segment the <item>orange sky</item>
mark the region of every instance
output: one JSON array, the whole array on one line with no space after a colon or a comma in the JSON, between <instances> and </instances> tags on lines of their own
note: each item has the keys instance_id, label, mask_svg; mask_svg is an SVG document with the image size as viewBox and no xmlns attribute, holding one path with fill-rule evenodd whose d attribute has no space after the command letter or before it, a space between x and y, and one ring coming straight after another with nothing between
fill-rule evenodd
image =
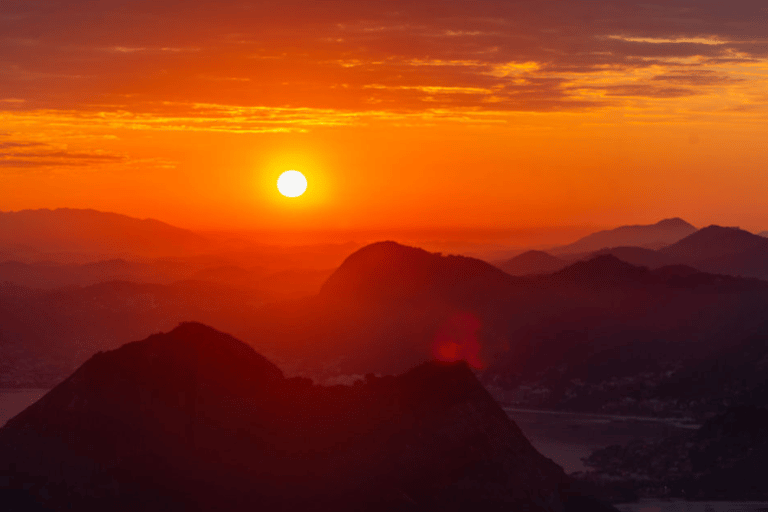
<instances>
[{"instance_id":1,"label":"orange sky","mask_svg":"<svg viewBox=\"0 0 768 512\"><path fill-rule=\"evenodd\" d=\"M763 2L698 0L585 2L568 0L309 1L107 1L7 2L0 7L0 210L67 207L89 208L155 218L188 228L293 230L425 227L504 228L651 223L677 215L698 226L716 223L758 231L768 229L768 9ZM307 175L310 189L299 199L278 196L274 180L285 169L298 169Z\"/></svg>"}]
</instances>

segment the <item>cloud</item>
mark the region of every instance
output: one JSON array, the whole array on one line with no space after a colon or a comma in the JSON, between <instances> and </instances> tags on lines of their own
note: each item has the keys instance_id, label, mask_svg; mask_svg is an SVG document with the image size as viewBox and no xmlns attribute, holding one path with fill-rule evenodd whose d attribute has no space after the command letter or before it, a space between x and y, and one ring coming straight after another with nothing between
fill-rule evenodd
<instances>
[{"instance_id":1,"label":"cloud","mask_svg":"<svg viewBox=\"0 0 768 512\"><path fill-rule=\"evenodd\" d=\"M95 112L99 105L121 104L121 111L105 112L118 122L148 129L161 125L180 130L238 130L253 133L346 124L385 109L392 115L415 115L433 109L507 111L564 111L613 106L616 96L641 100L709 95L713 87L723 88L722 98L750 96L745 93L763 87L768 74L768 37L765 33L766 10L754 1L734 0L726 4L712 0L577 2L570 0L466 0L410 2L342 0L329 1L285 0L277 6L258 2L190 0L181 12L174 2L128 3L107 0L97 3L24 3L0 18L0 57L8 65L0 75L0 88L10 98L29 98L27 104L14 104L14 108ZM220 121L195 111L200 120L177 113L190 104L230 105L219 110ZM757 63L764 67L745 77L738 66ZM584 98L585 90L575 82L603 92ZM236 110L248 111L248 118L236 119Z\"/></svg>"},{"instance_id":2,"label":"cloud","mask_svg":"<svg viewBox=\"0 0 768 512\"><path fill-rule=\"evenodd\" d=\"M655 98L674 98L688 96L692 96L698 94L693 89L676 87L656 87L649 85L639 84L637 85L623 85L607 86L600 88L608 96L638 97Z\"/></svg>"},{"instance_id":3,"label":"cloud","mask_svg":"<svg viewBox=\"0 0 768 512\"><path fill-rule=\"evenodd\" d=\"M64 167L78 167L91 166L98 164L120 163L126 160L125 156L106 152L101 150L83 150L75 151L67 149L66 146L59 146L47 143L34 141L0 140L0 168L41 168Z\"/></svg>"},{"instance_id":4,"label":"cloud","mask_svg":"<svg viewBox=\"0 0 768 512\"><path fill-rule=\"evenodd\" d=\"M678 84L701 86L730 83L744 81L744 78L731 77L723 74L719 74L713 71L703 70L695 73L659 75L653 76L650 80L657 81L661 81Z\"/></svg>"},{"instance_id":5,"label":"cloud","mask_svg":"<svg viewBox=\"0 0 768 512\"><path fill-rule=\"evenodd\" d=\"M0 141L0 150L13 150L21 148L38 147L44 147L46 145L38 142L24 141ZM0 153L1 156L4 153Z\"/></svg>"}]
</instances>

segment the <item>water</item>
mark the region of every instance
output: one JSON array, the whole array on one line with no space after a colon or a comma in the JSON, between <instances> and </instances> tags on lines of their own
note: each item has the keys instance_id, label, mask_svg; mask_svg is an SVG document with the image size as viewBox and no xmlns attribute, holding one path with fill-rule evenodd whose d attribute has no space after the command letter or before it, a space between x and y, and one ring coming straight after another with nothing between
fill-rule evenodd
<instances>
[{"instance_id":1,"label":"water","mask_svg":"<svg viewBox=\"0 0 768 512\"><path fill-rule=\"evenodd\" d=\"M730 502L726 501L716 502L700 502L680 500L639 500L638 502L613 505L622 512L763 512L768 511L768 502Z\"/></svg>"},{"instance_id":2,"label":"water","mask_svg":"<svg viewBox=\"0 0 768 512\"><path fill-rule=\"evenodd\" d=\"M517 424L534 447L545 456L551 459L569 473L587 470L580 459L589 456L593 450L615 444L624 444L633 439L638 438L650 440L664 438L683 428L697 428L699 425L686 425L673 420L661 420L657 418L629 417L581 413L574 413L508 408L504 408L508 415Z\"/></svg>"},{"instance_id":3,"label":"water","mask_svg":"<svg viewBox=\"0 0 768 512\"><path fill-rule=\"evenodd\" d=\"M580 459L589 455L594 449L616 444L623 444L634 438L640 438L649 440L663 438L682 428L698 428L698 425L680 423L673 420L660 420L656 418L626 417L607 415L537 411L523 409L505 408L509 417L515 421L532 444L538 451L558 464L568 473L587 470ZM768 502L697 502L681 500L657 500L647 499L632 503L613 505L622 512L768 512Z\"/></svg>"},{"instance_id":4,"label":"water","mask_svg":"<svg viewBox=\"0 0 768 512\"><path fill-rule=\"evenodd\" d=\"M48 392L48 389L30 388L25 389L0 389L0 427L6 424L7 421L21 412Z\"/></svg>"}]
</instances>

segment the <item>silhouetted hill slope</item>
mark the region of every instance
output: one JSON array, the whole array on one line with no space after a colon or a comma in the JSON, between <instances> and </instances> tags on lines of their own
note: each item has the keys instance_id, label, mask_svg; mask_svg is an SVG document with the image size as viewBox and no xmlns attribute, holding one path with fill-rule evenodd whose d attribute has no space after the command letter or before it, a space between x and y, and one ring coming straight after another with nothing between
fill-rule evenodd
<instances>
[{"instance_id":1,"label":"silhouetted hill slope","mask_svg":"<svg viewBox=\"0 0 768 512\"><path fill-rule=\"evenodd\" d=\"M643 225L621 226L614 229L596 232L580 239L570 244L553 248L548 251L556 255L589 253L611 247L628 246L657 248L664 245L672 244L696 231L696 228L678 217L664 220L652 225Z\"/></svg>"},{"instance_id":2,"label":"silhouetted hill slope","mask_svg":"<svg viewBox=\"0 0 768 512\"><path fill-rule=\"evenodd\" d=\"M106 254L136 253L141 254L175 254L184 251L198 251L206 249L206 239L190 231L178 228L153 219L140 220L120 214L78 209L61 208L54 210L45 209L10 212L0 212L0 247L19 246L28 246L44 252L80 252Z\"/></svg>"},{"instance_id":3,"label":"silhouetted hill slope","mask_svg":"<svg viewBox=\"0 0 768 512\"><path fill-rule=\"evenodd\" d=\"M634 266L619 259L610 253L596 256L586 261L580 261L568 266L545 279L551 282L566 284L575 284L582 287L596 287L605 288L626 285L640 282L647 272L647 268Z\"/></svg>"},{"instance_id":4,"label":"silhouetted hill slope","mask_svg":"<svg viewBox=\"0 0 768 512\"><path fill-rule=\"evenodd\" d=\"M0 486L17 497L20 489L53 510L269 510L361 510L454 511L473 510L609 511L613 509L581 494L558 466L539 454L482 387L465 364L424 364L398 377L370 378L361 386L319 387L303 379L284 379L280 370L240 341L200 324L182 324L178 328L91 358L70 377L0 429Z\"/></svg>"},{"instance_id":5,"label":"silhouetted hill slope","mask_svg":"<svg viewBox=\"0 0 768 512\"><path fill-rule=\"evenodd\" d=\"M768 279L768 239L737 228L712 225L701 229L676 243L660 250L662 254L675 258L678 262L690 265L708 272Z\"/></svg>"},{"instance_id":6,"label":"silhouetted hill slope","mask_svg":"<svg viewBox=\"0 0 768 512\"><path fill-rule=\"evenodd\" d=\"M702 261L743 252L758 247L764 248L768 247L768 242L765 238L734 227L724 227L712 225L701 229L671 245L660 250L660 252L674 257L691 261Z\"/></svg>"},{"instance_id":7,"label":"silhouetted hill slope","mask_svg":"<svg viewBox=\"0 0 768 512\"><path fill-rule=\"evenodd\" d=\"M293 332L292 340L282 346L303 347L287 359L303 359L313 366L303 369L316 374L322 360L336 362L323 368L320 372L361 373L399 373L416 364L438 356L447 360L466 359L476 367L482 366L481 359L490 357L506 345L504 339L490 337L480 346L478 333L488 327L487 335L493 334L493 326L507 321L507 312L524 305L528 298L540 292L529 290L529 280L511 276L483 261L463 256L445 256L391 242L382 242L367 246L349 256L324 284L317 297L299 305L274 305L265 316L282 323ZM312 341L321 332L325 343L320 345ZM270 332L260 338L275 339Z\"/></svg>"},{"instance_id":8,"label":"silhouetted hill slope","mask_svg":"<svg viewBox=\"0 0 768 512\"><path fill-rule=\"evenodd\" d=\"M636 266L642 266L654 269L676 263L676 260L655 250L639 247L628 247L616 247L603 249L592 253L591 257L609 254L614 256L620 260Z\"/></svg>"},{"instance_id":9,"label":"silhouetted hill slope","mask_svg":"<svg viewBox=\"0 0 768 512\"><path fill-rule=\"evenodd\" d=\"M521 278L512 276L479 260L435 254L391 243L373 245L349 256L316 297L263 305L261 295L223 285L191 281L162 285L116 282L42 292L0 284L0 309L16 322L12 335L5 336L7 362L0 364L0 383L6 386L53 385L97 351L107 350L193 318L235 334L280 365L285 373L311 375L320 380L341 375L396 374L427 360L467 360L506 401L522 406L643 414L707 415L735 396L729 390L724 396L707 391L691 397L685 385L662 393L663 385L724 356L726 348L740 346L768 328L768 284L762 281L705 273L680 264L646 271L609 256L578 263L554 275ZM720 373L717 387L754 392L739 384L740 372ZM761 359L759 343L745 365Z\"/></svg>"},{"instance_id":10,"label":"silhouetted hill slope","mask_svg":"<svg viewBox=\"0 0 768 512\"><path fill-rule=\"evenodd\" d=\"M393 373L428 359L465 359L482 371L484 381L499 392L498 396L519 406L650 414L703 414L719 406L707 396L679 402L672 395L660 396L657 387L676 373L695 366L725 346L739 343L761 329L768 311L768 282L704 273L686 266L668 266L653 270L634 266L608 255L577 263L552 275L516 279L465 258L450 258L391 243L373 245L370 258L363 249L334 275L318 297L303 302L270 306L259 312L261 320L249 338L271 340L267 352L283 361L304 361L290 370L323 378L340 374Z\"/></svg>"},{"instance_id":11,"label":"silhouetted hill slope","mask_svg":"<svg viewBox=\"0 0 768 512\"><path fill-rule=\"evenodd\" d=\"M543 251L531 250L504 261L496 262L495 266L501 269L511 275L518 276L540 274L547 274L559 271L569 264L564 260L553 256Z\"/></svg>"},{"instance_id":12,"label":"silhouetted hill slope","mask_svg":"<svg viewBox=\"0 0 768 512\"><path fill-rule=\"evenodd\" d=\"M768 237L768 231L763 231L757 234L759 235L757 236Z\"/></svg>"},{"instance_id":13,"label":"silhouetted hill slope","mask_svg":"<svg viewBox=\"0 0 768 512\"><path fill-rule=\"evenodd\" d=\"M572 265L555 274L538 277L533 285L550 290L561 306L546 315L525 312L531 326L514 329L507 335L516 342L495 358L483 372L483 380L492 388L498 387L498 397L520 406L642 414L699 415L713 412L723 403L731 403L750 386L740 383L743 375L736 370L714 374L707 369L732 349L748 342L757 333L768 332L768 282L704 273L687 266L668 266L653 270L633 266L608 255ZM756 368L755 363L768 355L768 346L752 346L751 359L738 361ZM679 381L678 389L671 385Z\"/></svg>"},{"instance_id":14,"label":"silhouetted hill slope","mask_svg":"<svg viewBox=\"0 0 768 512\"><path fill-rule=\"evenodd\" d=\"M520 282L492 265L474 258L450 255L444 256L417 248L404 246L395 242L387 241L371 244L360 249L348 257L342 264L327 280L320 290L320 297L326 300L387 301L416 300L422 298L439 296L444 300L462 300L474 298L478 293L492 294Z\"/></svg>"}]
</instances>

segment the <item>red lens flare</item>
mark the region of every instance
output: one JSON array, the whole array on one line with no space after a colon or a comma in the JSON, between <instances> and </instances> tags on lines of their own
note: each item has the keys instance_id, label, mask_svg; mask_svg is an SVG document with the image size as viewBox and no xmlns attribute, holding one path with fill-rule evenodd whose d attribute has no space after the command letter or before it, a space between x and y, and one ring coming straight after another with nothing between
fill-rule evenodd
<instances>
[{"instance_id":1,"label":"red lens flare","mask_svg":"<svg viewBox=\"0 0 768 512\"><path fill-rule=\"evenodd\" d=\"M433 354L434 358L441 361L450 362L464 360L472 366L479 369L483 366L479 356L480 344L477 334L481 327L481 322L473 313L463 312L451 316L436 333L433 345Z\"/></svg>"}]
</instances>

